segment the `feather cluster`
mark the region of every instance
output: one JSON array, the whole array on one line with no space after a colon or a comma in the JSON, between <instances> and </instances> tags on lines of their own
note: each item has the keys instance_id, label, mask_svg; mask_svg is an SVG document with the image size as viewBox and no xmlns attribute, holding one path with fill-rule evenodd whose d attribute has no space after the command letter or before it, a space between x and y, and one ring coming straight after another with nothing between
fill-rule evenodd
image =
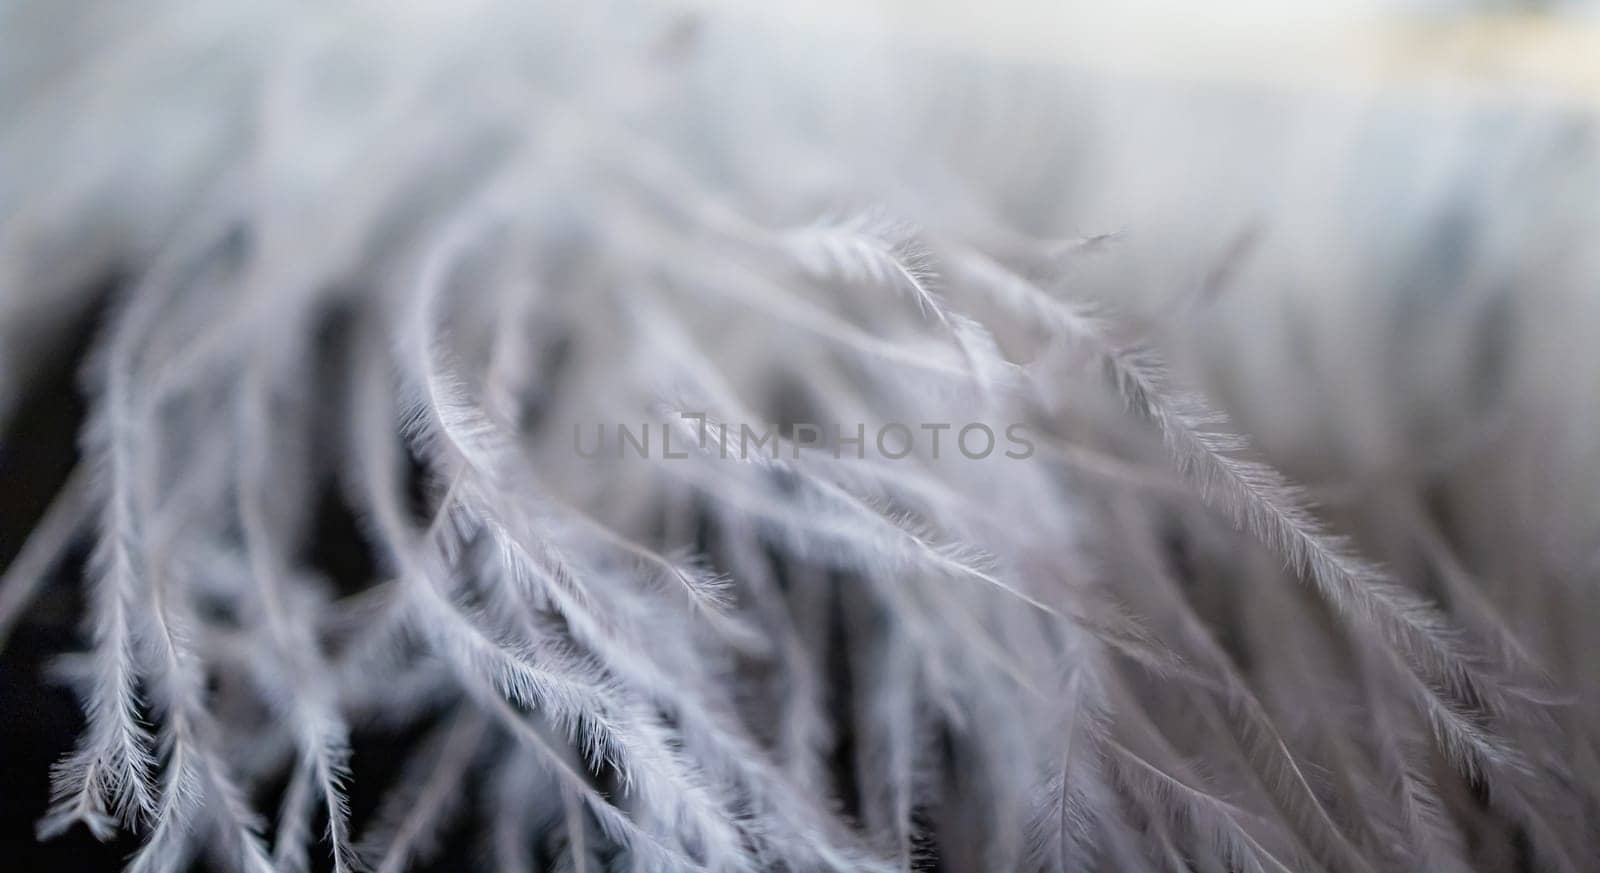
<instances>
[{"instance_id":1,"label":"feather cluster","mask_svg":"<svg viewBox=\"0 0 1600 873\"><path fill-rule=\"evenodd\" d=\"M1420 128L1408 99L1264 107L1161 97L1081 71L1008 67L935 47L786 27L726 10L687 15L635 4L333 4L326 9L174 2L81 16L41 2L18 4L0 45L21 52L0 113L0 410L9 421L56 326L95 312L79 463L3 580L0 629L15 628L58 557L86 540L82 650L58 662L86 717L37 834L138 835L130 871L466 870L817 871L1586 871L1600 855L1600 734L1596 360L1596 139L1587 115L1450 104ZM360 571L337 573L315 558L331 508L355 520L343 546L364 556ZM966 452L972 428L1026 438L1028 452ZM371 737L411 737L401 758L362 756ZM352 809L352 785L384 784L377 810ZM766 436L756 451L727 449L746 428Z\"/></svg>"}]
</instances>

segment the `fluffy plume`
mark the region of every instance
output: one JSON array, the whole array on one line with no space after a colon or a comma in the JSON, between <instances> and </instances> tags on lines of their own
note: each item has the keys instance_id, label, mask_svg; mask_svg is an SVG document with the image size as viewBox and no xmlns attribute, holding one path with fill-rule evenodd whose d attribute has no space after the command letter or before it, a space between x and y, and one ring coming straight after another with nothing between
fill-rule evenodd
<instances>
[{"instance_id":1,"label":"fluffy plume","mask_svg":"<svg viewBox=\"0 0 1600 873\"><path fill-rule=\"evenodd\" d=\"M1600 168L1591 109L1400 92L1370 104L1318 91L1279 105L1236 83L1168 89L1082 69L968 56L890 29L792 26L761 13L637 4L339 3L317 8L163 0L139 16L96 2L91 15L29 0L1 15L0 411L11 448L36 440L53 370L73 369L86 405L70 471L47 484L0 583L0 642L9 657L66 614L82 632L49 673L80 701L84 720L33 820L39 841L131 838L128 870L379 871L437 869L706 871L1583 871L1600 852L1597 550L1596 253ZM56 355L76 324L89 337L83 354Z\"/></svg>"}]
</instances>

